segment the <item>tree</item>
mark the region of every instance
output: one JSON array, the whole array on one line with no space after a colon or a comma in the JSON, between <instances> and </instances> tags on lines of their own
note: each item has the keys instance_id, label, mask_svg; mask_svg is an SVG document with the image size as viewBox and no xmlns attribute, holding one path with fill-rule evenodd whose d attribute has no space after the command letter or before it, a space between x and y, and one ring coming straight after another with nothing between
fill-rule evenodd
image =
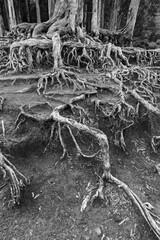
<instances>
[{"instance_id":1,"label":"tree","mask_svg":"<svg viewBox=\"0 0 160 240\"><path fill-rule=\"evenodd\" d=\"M125 27L123 31L121 31L125 34L126 38L131 39L132 39L134 30L137 17L140 1L141 0L131 0L128 13L127 18L126 26Z\"/></svg>"},{"instance_id":2,"label":"tree","mask_svg":"<svg viewBox=\"0 0 160 240\"><path fill-rule=\"evenodd\" d=\"M37 18L37 22L40 23L41 21L40 8L39 4L39 0L36 0L36 8Z\"/></svg>"},{"instance_id":3,"label":"tree","mask_svg":"<svg viewBox=\"0 0 160 240\"><path fill-rule=\"evenodd\" d=\"M54 11L56 0L48 0L48 12L49 18L52 16Z\"/></svg>"},{"instance_id":4,"label":"tree","mask_svg":"<svg viewBox=\"0 0 160 240\"><path fill-rule=\"evenodd\" d=\"M11 29L16 26L16 21L15 10L13 0L8 0L8 5L9 15L10 29Z\"/></svg>"},{"instance_id":5,"label":"tree","mask_svg":"<svg viewBox=\"0 0 160 240\"><path fill-rule=\"evenodd\" d=\"M119 14L121 3L121 1L119 0L114 0L113 2L113 6L111 11L111 15L109 25L109 30L112 32L116 32L118 29L118 24L119 18L118 20Z\"/></svg>"},{"instance_id":6,"label":"tree","mask_svg":"<svg viewBox=\"0 0 160 240\"><path fill-rule=\"evenodd\" d=\"M139 209L148 224L152 229L156 236L160 237L160 230L146 206L142 202L127 185L120 181L111 174L110 164L109 145L108 139L105 133L101 130L96 128L93 120L89 118L85 109L77 104L81 100L86 100L88 96L98 95L98 90L102 91L106 90L119 97L119 101L115 104L111 104L104 102L97 98L93 99L94 108L102 112L103 116L110 122L114 121L111 131L115 132L115 144L124 151L126 146L125 139L125 131L135 124L140 116L139 109L141 105L150 113L160 116L160 110L155 105L155 101L151 89L151 83L148 79L149 73L148 69L141 70L137 67L131 67L130 59L135 61L138 64L145 62L149 65L156 60L155 51L151 53L145 50L122 48L113 44L120 37L132 39L140 0L131 0L127 18L126 25L123 29L117 30L118 14L120 7L120 1L115 0L110 18L113 17L113 23L110 19L109 29L99 28L104 26L104 16L100 17L104 12L106 2L99 0L92 0L91 25L91 34L87 30L87 26L83 27L84 15L86 18L86 26L89 19L87 10L91 5L91 1L75 0L66 0L48 1L49 19L41 24L39 0L36 1L37 17L37 23L24 23L18 24L15 28L15 21L13 1L8 0L9 14L11 19L12 33L17 41L5 46L6 55L5 64L1 64L1 73L11 70L14 72L33 71L35 62L40 65L45 60L46 64L52 62L50 69L47 73L43 73L39 79L37 85L37 94L46 96L46 90L49 84L54 87L54 82L62 88L65 86L72 87L73 93L77 89L82 91L84 94L74 98L68 103L54 108L49 118L45 119L45 123L51 124L51 131L46 150L50 145L55 133L63 150L62 159L67 155L67 150L64 141L62 131L65 127L74 144L77 151L77 159L79 156L91 159L98 155L103 165L103 173L97 190L93 197L99 196L103 198L104 181L112 181L125 190ZM11 189L12 197L15 202L19 203L21 187L27 183L27 179L11 164L3 154L0 154L0 166L4 174L8 172L11 183ZM77 140L73 129L94 139L99 146L99 150L93 154L84 154ZM22 108L16 120L16 129L23 124L24 120L30 119L39 122L39 119L30 113L25 112L25 108ZM99 78L94 81L81 78L76 72L82 68L89 73L97 73L100 68ZM62 113L68 108L71 109L74 116L74 110L78 112L78 117L69 117ZM82 210L84 210L91 196L91 194L84 199L82 206ZM138 80L131 85L133 81L130 77L133 73L138 76ZM155 141L160 138L153 137L152 142L153 149L157 146ZM133 105L127 100L134 98L135 102ZM113 86L107 83L113 80ZM142 77L142 85L138 84ZM148 53L150 54L150 60L148 60ZM149 102L145 99L149 97ZM146 96L144 98L141 93Z\"/></svg>"},{"instance_id":7,"label":"tree","mask_svg":"<svg viewBox=\"0 0 160 240\"><path fill-rule=\"evenodd\" d=\"M28 0L25 0L26 12L27 17L27 21L30 22L30 18L29 9L29 4Z\"/></svg>"},{"instance_id":8,"label":"tree","mask_svg":"<svg viewBox=\"0 0 160 240\"><path fill-rule=\"evenodd\" d=\"M2 13L2 8L0 3L0 36L1 38L4 34L4 25Z\"/></svg>"},{"instance_id":9,"label":"tree","mask_svg":"<svg viewBox=\"0 0 160 240\"><path fill-rule=\"evenodd\" d=\"M20 7L21 3L20 0L16 0L18 1L14 1L15 6L14 4L16 11L15 10L16 18L17 23L21 23L22 22L21 9L21 5Z\"/></svg>"},{"instance_id":10,"label":"tree","mask_svg":"<svg viewBox=\"0 0 160 240\"><path fill-rule=\"evenodd\" d=\"M93 0L92 3L92 9L93 7L92 13L93 11L92 16L92 22L91 29L93 33L98 34L98 0Z\"/></svg>"}]
</instances>

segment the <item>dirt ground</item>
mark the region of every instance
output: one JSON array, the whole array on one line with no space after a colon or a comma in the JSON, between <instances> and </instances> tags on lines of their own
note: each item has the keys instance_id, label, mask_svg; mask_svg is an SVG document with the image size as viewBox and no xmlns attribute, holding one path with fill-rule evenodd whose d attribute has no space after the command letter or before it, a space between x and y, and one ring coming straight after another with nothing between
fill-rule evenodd
<instances>
[{"instance_id":1,"label":"dirt ground","mask_svg":"<svg viewBox=\"0 0 160 240\"><path fill-rule=\"evenodd\" d=\"M2 136L3 132L0 124L0 137L2 148L5 144L5 153L8 154L8 158L23 174L31 179L31 185L27 186L20 205L13 207L10 198L9 190L7 185L0 189L0 240L93 240L129 240L152 240L156 239L136 208L122 189L110 183L106 183L105 190L105 200L96 199L81 213L81 206L84 197L87 193L87 186L95 188L98 184L99 176L101 172L102 163L96 159L88 160L75 158L75 148L73 143L64 130L63 135L70 155L61 162L62 148L56 143L45 152L44 151L47 145L50 131L49 124L43 124L51 113L53 108L67 102L74 96L80 95L81 91L72 92L68 88L50 90L55 97L46 99L43 95L39 96L36 91L38 74L30 74L26 81L26 76L1 77L0 84L0 96L5 98L4 104L0 114L0 122L3 120L5 128L5 137ZM160 216L160 177L156 171L155 166L159 161L159 155L154 154L151 149L147 122L143 121L136 126L127 131L125 135L127 152L124 152L113 144L113 137L111 131L109 131L104 118L99 114L89 102L87 106L95 122L93 124L105 132L109 138L111 167L112 174L124 182L140 197L143 202L148 202L155 207L153 211ZM15 122L20 111L20 107L25 105L28 106L27 110L40 119L40 122L29 120L22 122L21 126L16 128ZM105 101L118 101L118 95L111 95L109 91L105 90L98 93L100 98L105 96ZM82 140L84 150L89 150L92 140L84 136ZM95 75L86 75L86 77L98 77ZM2 175L0 175L2 186L3 184Z\"/></svg>"}]
</instances>

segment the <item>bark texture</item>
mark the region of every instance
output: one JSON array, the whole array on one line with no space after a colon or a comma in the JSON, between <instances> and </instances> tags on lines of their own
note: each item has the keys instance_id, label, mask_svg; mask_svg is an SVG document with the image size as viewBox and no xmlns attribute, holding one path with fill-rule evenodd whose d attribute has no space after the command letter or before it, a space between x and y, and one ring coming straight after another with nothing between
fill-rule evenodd
<instances>
[{"instance_id":1,"label":"bark texture","mask_svg":"<svg viewBox=\"0 0 160 240\"><path fill-rule=\"evenodd\" d=\"M50 19L53 14L55 6L56 0L48 0L48 14Z\"/></svg>"},{"instance_id":2,"label":"bark texture","mask_svg":"<svg viewBox=\"0 0 160 240\"><path fill-rule=\"evenodd\" d=\"M132 39L133 35L136 22L138 12L140 1L141 0L131 0L131 1L127 17L127 21L125 29L125 35L128 37L126 38Z\"/></svg>"},{"instance_id":3,"label":"bark texture","mask_svg":"<svg viewBox=\"0 0 160 240\"><path fill-rule=\"evenodd\" d=\"M116 28L118 28L117 26L118 22L118 18L120 9L120 5L121 1L119 0L114 0L113 3L113 7L111 13L109 25L109 29L111 32L115 32L119 29Z\"/></svg>"},{"instance_id":4,"label":"bark texture","mask_svg":"<svg viewBox=\"0 0 160 240\"><path fill-rule=\"evenodd\" d=\"M92 18L91 25L91 29L93 33L98 34L98 0L93 0L92 3Z\"/></svg>"},{"instance_id":5,"label":"bark texture","mask_svg":"<svg viewBox=\"0 0 160 240\"><path fill-rule=\"evenodd\" d=\"M39 0L36 0L36 9L37 19L37 23L41 23L41 19L40 10Z\"/></svg>"},{"instance_id":6,"label":"bark texture","mask_svg":"<svg viewBox=\"0 0 160 240\"><path fill-rule=\"evenodd\" d=\"M14 4L13 0L8 0L8 6L9 14L10 28L11 29L16 26L16 18Z\"/></svg>"},{"instance_id":7,"label":"bark texture","mask_svg":"<svg viewBox=\"0 0 160 240\"><path fill-rule=\"evenodd\" d=\"M25 0L26 12L27 17L27 21L30 22L29 6L28 1L29 0Z\"/></svg>"}]
</instances>

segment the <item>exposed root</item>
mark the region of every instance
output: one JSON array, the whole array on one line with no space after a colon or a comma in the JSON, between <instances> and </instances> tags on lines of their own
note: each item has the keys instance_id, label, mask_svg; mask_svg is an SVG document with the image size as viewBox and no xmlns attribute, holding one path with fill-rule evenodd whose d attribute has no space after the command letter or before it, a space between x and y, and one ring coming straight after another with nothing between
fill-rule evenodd
<instances>
[{"instance_id":1,"label":"exposed root","mask_svg":"<svg viewBox=\"0 0 160 240\"><path fill-rule=\"evenodd\" d=\"M67 156L67 148L65 143L63 137L62 131L63 127L67 128L69 133L76 148L77 152L77 157L81 156L87 158L93 158L96 156L102 161L103 165L103 174L100 180L98 188L92 187L88 187L87 194L83 201L81 208L81 211L86 210L85 209L90 201L92 202L97 197L104 199L104 180L110 181L117 184L118 186L122 187L131 198L136 205L140 211L142 215L157 237L160 237L160 231L156 218L133 192L128 187L128 186L111 175L110 170L109 149L109 145L107 137L101 130L86 125L84 120L79 122L76 120L62 115L63 111L69 106L73 113L73 110L78 110L79 114L79 119L83 119L83 114L85 118L87 114L83 108L78 105L74 105L81 100L85 100L87 95L83 94L72 99L68 104L64 104L57 107L53 110L51 114L49 119L54 121L51 130L50 138L45 151L49 148L51 144L55 137L56 132L63 150L61 159ZM116 75L112 75L113 79L119 87L119 91L115 90L113 91L118 92L119 101L117 101L115 105L107 109L103 109L104 104L97 99L96 103L96 107L100 110L102 109L104 113L107 112L107 117L116 119L115 123L116 136L120 133L120 137L119 142L125 151L124 130L129 129L134 123L134 119L139 112L137 109L138 103L142 104L146 109L154 113L159 115L159 110L150 103L142 98L137 92L125 86L125 77L129 75L129 72L122 71L122 73L115 73ZM91 155L87 155L83 153L78 143L74 134L74 129L80 133L84 133L93 137L99 145L99 151ZM30 118L33 120L39 121L39 119L24 111L23 107L16 121L16 126L19 126L25 118ZM134 106L127 102L127 94L131 95L135 98L137 102ZM159 141L159 137L153 137L153 146L155 146L157 141ZM42 90L42 86L45 88L45 93L47 87L48 81L46 85L41 85L39 92ZM19 194L17 187L13 189L15 194ZM17 179L14 177L14 184L17 183ZM75 74L71 73L71 77L75 77ZM58 73L54 71L53 74L57 74ZM48 77L53 76L51 75L47 75ZM85 82L87 87L88 82ZM52 85L53 84L51 79L50 79ZM117 74L119 77L117 79ZM21 115L23 117L21 120ZM101 85L98 86L101 88ZM93 92L94 95L96 92Z\"/></svg>"},{"instance_id":2,"label":"exposed root","mask_svg":"<svg viewBox=\"0 0 160 240\"><path fill-rule=\"evenodd\" d=\"M65 158L68 154L65 144L63 140L62 134L61 131L61 126L59 122L58 123L58 132L60 143L63 149L63 153L61 157L61 160Z\"/></svg>"},{"instance_id":3,"label":"exposed root","mask_svg":"<svg viewBox=\"0 0 160 240\"><path fill-rule=\"evenodd\" d=\"M70 127L68 125L67 127L74 143L76 147L77 153L77 158L81 156L85 158L94 158L100 151L100 150L96 153L92 155L89 155L83 154L74 136Z\"/></svg>"},{"instance_id":4,"label":"exposed root","mask_svg":"<svg viewBox=\"0 0 160 240\"><path fill-rule=\"evenodd\" d=\"M153 148L154 153L157 153L157 149L156 148L160 146L160 136L153 136L151 142L152 150Z\"/></svg>"},{"instance_id":5,"label":"exposed root","mask_svg":"<svg viewBox=\"0 0 160 240\"><path fill-rule=\"evenodd\" d=\"M55 135L56 126L57 122L54 122L52 125L51 129L50 138L48 143L45 149L44 148L44 153L48 150L50 146L52 141L53 141L54 133Z\"/></svg>"},{"instance_id":6,"label":"exposed root","mask_svg":"<svg viewBox=\"0 0 160 240\"><path fill-rule=\"evenodd\" d=\"M80 123L75 120L65 117L61 116L60 113L63 110L68 106L65 104L54 109L52 113L51 114L51 118L55 121L59 122L68 126L69 126L69 130L73 140L79 153L85 156L80 149L74 137L70 128L71 127L83 132L84 132L94 137L98 142L100 147L100 151L99 156L102 160L104 167L106 176L108 176L110 171L109 154L109 146L108 141L106 136L102 131L92 127L87 127L89 126ZM81 97L79 97L72 99L71 103L75 102L80 99L85 97L83 96L83 94ZM94 157L97 153L93 155Z\"/></svg>"},{"instance_id":7,"label":"exposed root","mask_svg":"<svg viewBox=\"0 0 160 240\"><path fill-rule=\"evenodd\" d=\"M20 203L21 191L25 186L25 185L29 184L29 180L21 173L20 173L14 165L0 152L0 169L1 169L3 173L3 176L5 179L7 175L9 178L9 183L13 204L18 204Z\"/></svg>"},{"instance_id":8,"label":"exposed root","mask_svg":"<svg viewBox=\"0 0 160 240\"><path fill-rule=\"evenodd\" d=\"M145 106L147 110L156 114L156 115L160 115L160 110L156 107L155 107L143 98L141 97L140 96L135 90L131 90L129 91L131 94L132 95L141 103Z\"/></svg>"},{"instance_id":9,"label":"exposed root","mask_svg":"<svg viewBox=\"0 0 160 240\"><path fill-rule=\"evenodd\" d=\"M124 183L111 175L110 176L109 182L110 180L113 184L114 183L123 189L131 199L136 206L137 206L141 213L143 217L149 226L157 237L159 240L160 238L160 224L158 220L158 216L156 216L150 212L148 208L146 207L145 203L142 203L142 202L136 194Z\"/></svg>"},{"instance_id":10,"label":"exposed root","mask_svg":"<svg viewBox=\"0 0 160 240\"><path fill-rule=\"evenodd\" d=\"M63 86L65 85L71 88L72 86L74 92L77 90L83 90L87 88L92 90L93 89L92 84L89 84L85 79L81 79L78 75L73 72L62 69L56 69L56 70L52 72L41 76L41 77L38 82L37 87L37 91L39 95L43 94L44 96L46 93L48 85L49 86L53 86L54 89L57 85L62 91Z\"/></svg>"},{"instance_id":11,"label":"exposed root","mask_svg":"<svg viewBox=\"0 0 160 240\"><path fill-rule=\"evenodd\" d=\"M16 118L15 123L16 127L15 132L18 128L19 130L20 125L24 122L25 122L26 118L28 118L32 120L39 121L39 119L38 119L32 115L28 113L25 112L24 109L25 106L24 106L20 108L20 112L18 116L17 115L17 120Z\"/></svg>"},{"instance_id":12,"label":"exposed root","mask_svg":"<svg viewBox=\"0 0 160 240\"><path fill-rule=\"evenodd\" d=\"M155 92L159 93L160 89L159 81L160 79L158 63L160 58L160 50L147 50L132 48L121 48L110 43L106 44L82 33L82 29L78 28L80 35L77 36L78 42L73 41L63 42L65 35L62 39L60 32L55 25L56 32L52 34L52 40L46 38L42 39L29 39L17 41L10 45L10 52L6 51L0 52L2 56L2 60L0 63L0 73L11 71L14 72L33 71L36 65L40 66L44 62L53 68L51 72L42 74L37 83L37 93L46 97L50 97L47 91L50 87L51 89L60 88L59 95L64 95L61 91L66 87L72 90L74 94L77 89L85 93L72 99L68 104L64 104L55 108L52 112L49 119L53 122L48 143L44 151L46 152L57 136L63 151L60 160L68 156L67 145L64 140L63 129L67 130L76 148L77 153L77 157L83 157L89 159L96 157L102 161L103 165L103 174L99 182L98 188L88 185L87 188L87 194L82 203L81 211L85 210L89 202L93 202L96 197L105 198L103 191L104 189L104 181L106 180L116 184L123 189L136 205L147 223L153 231L156 236L160 239L160 228L157 216L150 212L151 206L143 203L127 185L111 175L110 170L109 147L107 136L100 130L88 125L92 124L88 114L81 106L75 104L78 100L83 100L92 94L97 95L90 101L95 103L95 113L99 111L105 116L110 124L110 129L114 136L114 143L126 152L125 132L135 124L141 118L147 115L149 112L159 116L160 112ZM10 181L10 186L13 203L19 203L21 192L21 188L27 183L27 179L0 153L0 167L4 176L9 175ZM73 131L77 130L79 135L84 134L91 136L99 145L99 151L93 154L84 154ZM16 126L15 131L19 129L21 125L27 118L39 122L40 119L25 111L23 106L15 122ZM77 74L77 68L82 68L91 73L99 73L97 79L87 80ZM109 102L109 96L106 97L105 102L98 98L98 89L104 89L115 95L116 102ZM160 144L160 136L153 136L151 142L152 148L155 154ZM76 119L63 116L63 111L69 106ZM4 98L0 97L0 110L3 110ZM27 88L22 90L21 93L31 91ZM141 112L141 108L146 109L145 114ZM106 70L102 75L98 72L102 70ZM134 99L134 103L131 103L130 98ZM134 66L130 65L134 62ZM5 137L5 130L3 134Z\"/></svg>"}]
</instances>

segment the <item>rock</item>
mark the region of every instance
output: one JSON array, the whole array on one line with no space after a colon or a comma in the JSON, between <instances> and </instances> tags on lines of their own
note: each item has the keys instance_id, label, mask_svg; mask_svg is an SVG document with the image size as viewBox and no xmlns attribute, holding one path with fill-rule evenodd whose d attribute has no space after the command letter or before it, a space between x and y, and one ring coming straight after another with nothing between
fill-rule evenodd
<instances>
[{"instance_id":1,"label":"rock","mask_svg":"<svg viewBox=\"0 0 160 240\"><path fill-rule=\"evenodd\" d=\"M148 45L149 48L154 49L157 47L156 43L154 42L150 42Z\"/></svg>"},{"instance_id":2,"label":"rock","mask_svg":"<svg viewBox=\"0 0 160 240\"><path fill-rule=\"evenodd\" d=\"M156 43L159 47L160 45L160 39L157 39Z\"/></svg>"},{"instance_id":3,"label":"rock","mask_svg":"<svg viewBox=\"0 0 160 240\"><path fill-rule=\"evenodd\" d=\"M102 231L100 227L96 227L98 228L95 228L95 231L98 236L102 235Z\"/></svg>"}]
</instances>

